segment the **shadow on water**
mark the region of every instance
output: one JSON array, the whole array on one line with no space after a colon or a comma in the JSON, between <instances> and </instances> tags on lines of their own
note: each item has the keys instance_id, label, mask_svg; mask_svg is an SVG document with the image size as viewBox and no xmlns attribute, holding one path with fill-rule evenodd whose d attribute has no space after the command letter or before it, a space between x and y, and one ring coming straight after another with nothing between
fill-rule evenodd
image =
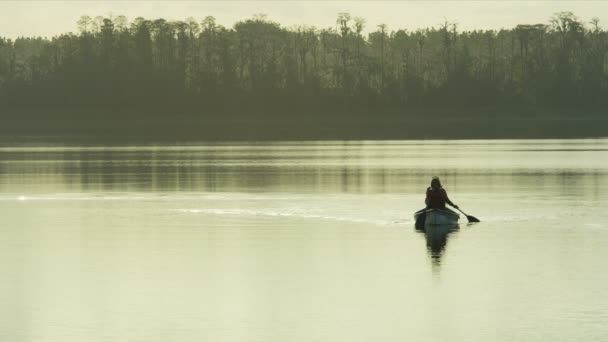
<instances>
[{"instance_id":1,"label":"shadow on water","mask_svg":"<svg viewBox=\"0 0 608 342\"><path fill-rule=\"evenodd\" d=\"M445 251L449 235L459 231L460 227L457 225L427 225L422 228L416 228L416 231L425 235L425 237L428 253L434 266L438 266L441 265L441 259Z\"/></svg>"}]
</instances>

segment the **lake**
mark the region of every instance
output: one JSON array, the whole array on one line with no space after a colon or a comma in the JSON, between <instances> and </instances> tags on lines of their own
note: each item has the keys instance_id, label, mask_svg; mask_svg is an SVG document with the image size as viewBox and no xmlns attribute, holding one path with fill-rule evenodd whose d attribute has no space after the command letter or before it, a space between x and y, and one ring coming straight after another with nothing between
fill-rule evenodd
<instances>
[{"instance_id":1,"label":"lake","mask_svg":"<svg viewBox=\"0 0 608 342\"><path fill-rule=\"evenodd\" d=\"M303 341L608 341L608 139L570 140L355 141L216 143L182 145L106 146L3 144L0 149L0 341L31 341ZM437 237L414 229L413 213L424 206L424 194L432 176L439 176L454 203L483 222L470 224L461 216L459 228Z\"/></svg>"}]
</instances>

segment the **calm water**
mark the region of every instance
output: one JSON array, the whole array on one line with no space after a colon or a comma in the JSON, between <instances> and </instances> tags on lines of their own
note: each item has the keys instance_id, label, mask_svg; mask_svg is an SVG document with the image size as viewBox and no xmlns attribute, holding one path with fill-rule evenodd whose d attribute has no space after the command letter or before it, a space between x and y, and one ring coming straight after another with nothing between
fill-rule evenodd
<instances>
[{"instance_id":1,"label":"calm water","mask_svg":"<svg viewBox=\"0 0 608 342\"><path fill-rule=\"evenodd\" d=\"M277 341L608 341L608 140L586 140L418 141L216 144L180 146L1 146L0 156L0 341L17 341ZM463 218L458 230L431 235L414 231L412 213L423 206L425 188L433 175L440 176L453 201L483 222L469 226Z\"/></svg>"}]
</instances>

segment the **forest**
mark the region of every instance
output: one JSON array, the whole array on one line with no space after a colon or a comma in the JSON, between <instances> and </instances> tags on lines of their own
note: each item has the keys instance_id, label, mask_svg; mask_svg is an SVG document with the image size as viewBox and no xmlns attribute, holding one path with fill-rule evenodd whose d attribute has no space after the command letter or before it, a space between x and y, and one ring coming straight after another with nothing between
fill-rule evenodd
<instances>
[{"instance_id":1,"label":"forest","mask_svg":"<svg viewBox=\"0 0 608 342\"><path fill-rule=\"evenodd\" d=\"M150 20L139 17L130 22L124 16L96 17L83 16L77 21L78 32L49 37L20 37L13 40L0 37L0 116L12 120L83 120L152 120L168 121L187 118L211 122L242 119L257 122L280 120L344 121L345 117L371 123L383 121L388 124L434 115L438 117L505 116L540 115L546 117L568 115L591 115L604 117L603 111L608 102L608 32L602 29L597 18L585 23L570 12L561 12L549 17L547 23L520 25L510 29L461 31L456 22L446 21L436 27L414 30L390 29L385 25L367 28L365 19L340 12L334 27L324 28L301 26L285 28L261 14L238 22L232 27L220 26L211 15L202 19L188 18L184 21Z\"/></svg>"}]
</instances>

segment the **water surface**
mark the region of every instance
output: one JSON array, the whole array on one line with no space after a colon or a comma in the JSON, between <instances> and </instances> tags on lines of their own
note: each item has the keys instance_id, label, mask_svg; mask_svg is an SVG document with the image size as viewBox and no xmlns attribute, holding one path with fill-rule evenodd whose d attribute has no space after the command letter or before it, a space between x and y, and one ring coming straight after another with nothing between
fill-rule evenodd
<instances>
[{"instance_id":1,"label":"water surface","mask_svg":"<svg viewBox=\"0 0 608 342\"><path fill-rule=\"evenodd\" d=\"M608 139L586 140L398 141L241 143L148 146L0 145L0 260L0 340L12 341L412 341L567 341L608 339L608 274L605 266L608 259ZM463 218L457 229L429 234L415 231L412 214L423 206L424 191L433 175L440 176L452 200L483 222L469 226Z\"/></svg>"}]
</instances>

